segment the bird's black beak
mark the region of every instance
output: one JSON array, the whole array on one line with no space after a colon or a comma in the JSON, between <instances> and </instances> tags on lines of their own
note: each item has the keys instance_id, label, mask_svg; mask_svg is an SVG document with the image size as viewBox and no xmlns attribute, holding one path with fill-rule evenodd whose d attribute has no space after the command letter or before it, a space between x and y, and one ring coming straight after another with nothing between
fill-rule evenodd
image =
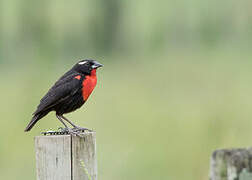
<instances>
[{"instance_id":1,"label":"bird's black beak","mask_svg":"<svg viewBox=\"0 0 252 180\"><path fill-rule=\"evenodd\" d=\"M96 69L100 67L102 67L104 66L96 61L94 61L94 64L92 66L93 69Z\"/></svg>"}]
</instances>

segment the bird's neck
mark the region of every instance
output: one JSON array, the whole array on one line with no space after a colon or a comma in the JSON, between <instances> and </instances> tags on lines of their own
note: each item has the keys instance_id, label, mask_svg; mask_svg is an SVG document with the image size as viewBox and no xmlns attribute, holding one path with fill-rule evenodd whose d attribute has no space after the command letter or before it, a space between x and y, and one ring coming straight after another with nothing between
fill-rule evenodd
<instances>
[{"instance_id":1,"label":"bird's neck","mask_svg":"<svg viewBox=\"0 0 252 180\"><path fill-rule=\"evenodd\" d=\"M94 76L92 77L96 76L96 69L93 69L90 74L90 76Z\"/></svg>"}]
</instances>

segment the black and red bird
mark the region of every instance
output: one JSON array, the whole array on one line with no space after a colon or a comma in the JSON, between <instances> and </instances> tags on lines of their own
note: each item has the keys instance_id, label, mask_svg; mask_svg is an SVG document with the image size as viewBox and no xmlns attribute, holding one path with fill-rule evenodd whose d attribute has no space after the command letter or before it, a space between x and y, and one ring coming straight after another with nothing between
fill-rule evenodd
<instances>
[{"instance_id":1,"label":"black and red bird","mask_svg":"<svg viewBox=\"0 0 252 180\"><path fill-rule=\"evenodd\" d=\"M103 65L94 60L81 60L76 64L67 72L56 82L42 99L41 99L36 111L33 114L33 118L25 129L26 132L31 130L34 125L42 118L52 111L56 111L56 116L64 125L66 130L70 131L64 120L71 124L76 131L81 130L86 130L86 128L79 127L74 124L69 120L62 115L72 112L81 107L85 103L95 87L97 82L96 72L97 68L102 67Z\"/></svg>"}]
</instances>

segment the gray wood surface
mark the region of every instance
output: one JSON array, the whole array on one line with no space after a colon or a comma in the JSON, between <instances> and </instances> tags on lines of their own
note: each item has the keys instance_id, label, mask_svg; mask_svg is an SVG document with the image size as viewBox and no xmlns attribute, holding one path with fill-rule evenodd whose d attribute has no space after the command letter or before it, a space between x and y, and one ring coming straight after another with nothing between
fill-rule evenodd
<instances>
[{"instance_id":1,"label":"gray wood surface","mask_svg":"<svg viewBox=\"0 0 252 180\"><path fill-rule=\"evenodd\" d=\"M97 180L97 166L96 151L95 136L95 132L90 132L86 133L82 133L82 137L65 135L39 136L35 137L35 141L36 161L37 180Z\"/></svg>"},{"instance_id":2,"label":"gray wood surface","mask_svg":"<svg viewBox=\"0 0 252 180\"><path fill-rule=\"evenodd\" d=\"M84 138L80 138L76 136L73 136L72 143L72 154L73 180L87 180L96 180L97 178L97 164L96 153L95 134L93 133L85 133Z\"/></svg>"},{"instance_id":3,"label":"gray wood surface","mask_svg":"<svg viewBox=\"0 0 252 180\"><path fill-rule=\"evenodd\" d=\"M217 150L212 154L210 168L210 180L252 180L252 148L247 148L249 149L229 149Z\"/></svg>"}]
</instances>

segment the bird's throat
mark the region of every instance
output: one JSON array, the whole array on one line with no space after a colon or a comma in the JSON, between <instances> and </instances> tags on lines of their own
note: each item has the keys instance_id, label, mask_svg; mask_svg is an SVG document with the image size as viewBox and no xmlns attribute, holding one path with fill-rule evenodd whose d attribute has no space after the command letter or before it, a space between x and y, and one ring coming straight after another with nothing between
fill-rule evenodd
<instances>
[{"instance_id":1,"label":"bird's throat","mask_svg":"<svg viewBox=\"0 0 252 180\"><path fill-rule=\"evenodd\" d=\"M83 86L82 90L83 100L86 101L92 92L96 85L97 81L96 73L96 69L94 69L92 70L90 75L85 76L85 80L84 78L82 85Z\"/></svg>"},{"instance_id":2,"label":"bird's throat","mask_svg":"<svg viewBox=\"0 0 252 180\"><path fill-rule=\"evenodd\" d=\"M96 69L94 69L91 71L91 75L89 76L95 76L96 78Z\"/></svg>"}]
</instances>

